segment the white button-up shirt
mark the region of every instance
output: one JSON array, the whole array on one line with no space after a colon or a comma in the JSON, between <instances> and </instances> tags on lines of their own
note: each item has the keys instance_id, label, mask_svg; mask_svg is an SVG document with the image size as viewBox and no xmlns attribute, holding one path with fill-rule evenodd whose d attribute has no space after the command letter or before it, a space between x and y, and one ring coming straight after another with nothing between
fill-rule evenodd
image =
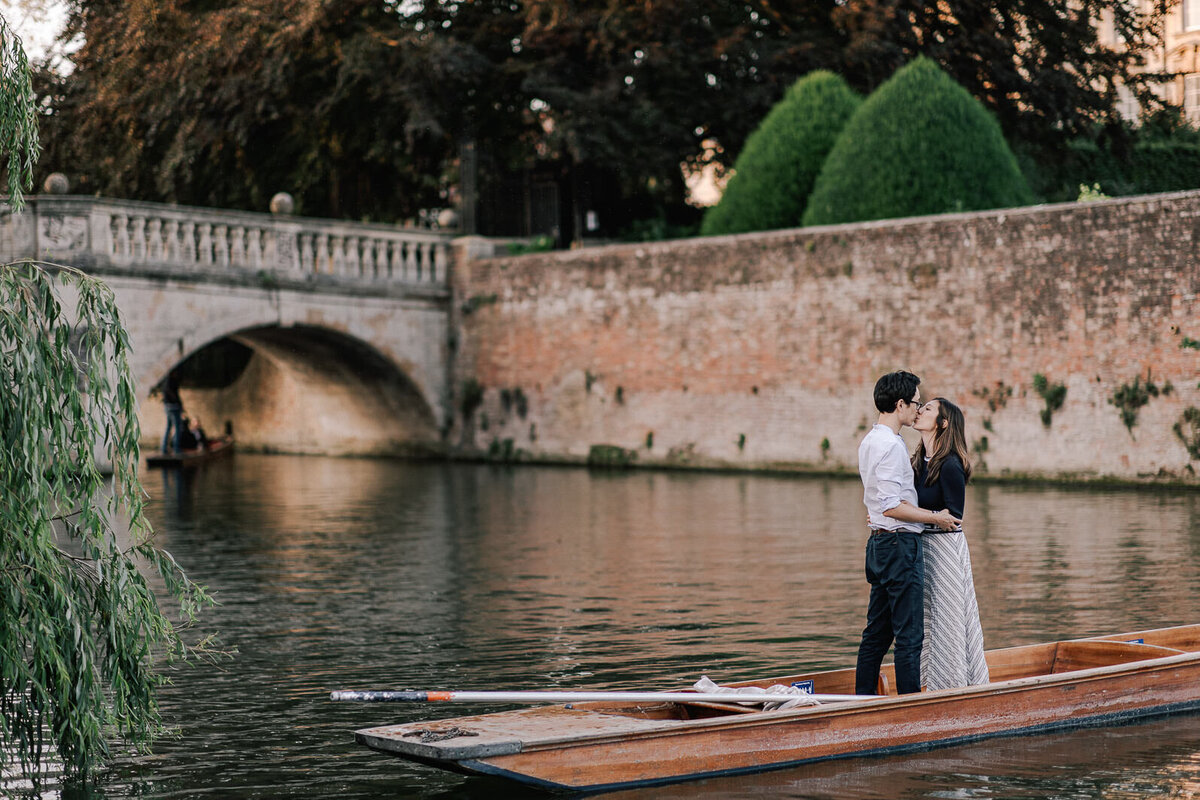
<instances>
[{"instance_id":1,"label":"white button-up shirt","mask_svg":"<svg viewBox=\"0 0 1200 800\"><path fill-rule=\"evenodd\" d=\"M864 486L864 503L868 510L870 526L877 529L919 532L923 530L921 523L907 523L885 516L884 512L896 507L904 500L917 507L918 501L914 483L914 476L904 440L887 426L877 423L863 439L858 450L860 475Z\"/></svg>"}]
</instances>

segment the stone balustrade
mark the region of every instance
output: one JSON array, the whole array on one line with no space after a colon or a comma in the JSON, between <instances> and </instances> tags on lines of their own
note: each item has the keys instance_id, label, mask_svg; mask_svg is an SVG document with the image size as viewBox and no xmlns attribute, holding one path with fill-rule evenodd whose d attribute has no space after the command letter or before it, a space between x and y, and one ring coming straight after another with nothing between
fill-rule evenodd
<instances>
[{"instance_id":1,"label":"stone balustrade","mask_svg":"<svg viewBox=\"0 0 1200 800\"><path fill-rule=\"evenodd\" d=\"M0 261L33 258L102 271L144 271L183 274L242 273L262 279L305 281L327 280L357 284L422 286L446 288L452 234L409 228L77 196L42 195L30 199L22 213L0 215Z\"/></svg>"}]
</instances>

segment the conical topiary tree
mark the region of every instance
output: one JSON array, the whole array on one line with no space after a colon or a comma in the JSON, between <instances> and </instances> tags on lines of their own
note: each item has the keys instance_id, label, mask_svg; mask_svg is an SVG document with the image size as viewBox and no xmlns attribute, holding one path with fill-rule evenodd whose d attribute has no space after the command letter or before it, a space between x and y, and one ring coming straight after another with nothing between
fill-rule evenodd
<instances>
[{"instance_id":1,"label":"conical topiary tree","mask_svg":"<svg viewBox=\"0 0 1200 800\"><path fill-rule=\"evenodd\" d=\"M892 76L865 100L843 129L820 172L803 218L804 225L826 224L1025 205L1033 202L1031 193L995 118L975 99L927 57L919 57Z\"/></svg>"},{"instance_id":2,"label":"conical topiary tree","mask_svg":"<svg viewBox=\"0 0 1200 800\"><path fill-rule=\"evenodd\" d=\"M707 211L700 230L704 236L799 226L808 196L824 161L839 133L861 102L841 77L826 71L815 71L798 80L771 110L747 140L735 163L735 173L730 179L720 202Z\"/></svg>"}]
</instances>

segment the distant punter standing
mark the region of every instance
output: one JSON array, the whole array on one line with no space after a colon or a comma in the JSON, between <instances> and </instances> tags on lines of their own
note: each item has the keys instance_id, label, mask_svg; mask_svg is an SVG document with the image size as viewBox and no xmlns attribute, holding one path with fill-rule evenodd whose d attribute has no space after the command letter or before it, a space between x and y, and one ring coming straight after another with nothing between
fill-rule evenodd
<instances>
[{"instance_id":1,"label":"distant punter standing","mask_svg":"<svg viewBox=\"0 0 1200 800\"><path fill-rule=\"evenodd\" d=\"M899 430L914 423L920 408L920 377L900 370L880 377L874 388L874 402L880 416L859 446L859 468L864 487L864 502L868 510L870 533L866 546L865 573L871 588L866 622L859 650L856 671L856 694L875 694L882 660L894 641L897 691L902 694L921 691L921 651L924 634L923 596L924 586L924 565L921 532L925 523L950 531L960 522L944 509L937 513L919 508L910 458Z\"/></svg>"}]
</instances>

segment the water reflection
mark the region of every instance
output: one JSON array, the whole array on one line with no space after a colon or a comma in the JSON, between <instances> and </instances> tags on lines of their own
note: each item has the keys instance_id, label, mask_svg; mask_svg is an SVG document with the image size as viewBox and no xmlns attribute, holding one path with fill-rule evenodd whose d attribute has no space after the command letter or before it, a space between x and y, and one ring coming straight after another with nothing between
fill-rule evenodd
<instances>
[{"instance_id":1,"label":"water reflection","mask_svg":"<svg viewBox=\"0 0 1200 800\"><path fill-rule=\"evenodd\" d=\"M159 746L157 756L119 762L103 797L495 797L496 785L406 764L355 746L350 731L363 726L458 714L464 709L333 705L325 699L332 688L660 687L690 683L703 673L720 680L852 665L866 603L861 487L853 480L635 472L612 474L574 470L239 455L188 473L148 474L152 520L167 548L223 603L205 618L240 654L220 670L184 669L164 696L164 712L182 735ZM1081 491L986 485L971 489L966 519L988 647L1200 621L1200 499L1195 492ZM1100 770L1123 798L1183 791L1197 781L1200 716L1143 726L993 742L905 757L840 762L777 773L636 793L640 796L917 797L1103 796L1106 790L1087 776Z\"/></svg>"}]
</instances>

